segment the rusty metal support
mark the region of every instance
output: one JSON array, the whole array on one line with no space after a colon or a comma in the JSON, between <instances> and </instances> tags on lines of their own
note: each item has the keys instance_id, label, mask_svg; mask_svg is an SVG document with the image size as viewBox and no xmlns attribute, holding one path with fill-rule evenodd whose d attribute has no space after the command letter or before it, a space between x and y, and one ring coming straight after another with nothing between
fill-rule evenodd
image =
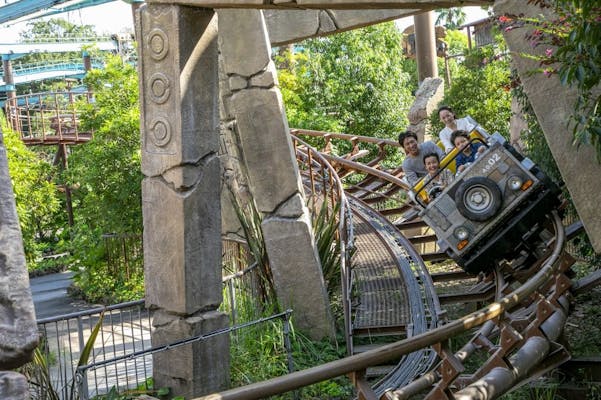
<instances>
[{"instance_id":1,"label":"rusty metal support","mask_svg":"<svg viewBox=\"0 0 601 400\"><path fill-rule=\"evenodd\" d=\"M381 364L422 348L428 347L499 317L507 310L513 309L548 281L556 272L565 240L565 236L559 216L554 211L552 220L556 230L556 237L554 250L542 267L529 281L498 301L465 316L440 327L404 340L386 345L374 350L355 355L283 376L199 398L199 400L245 400L258 399L285 392L349 373L365 369L370 366ZM538 345L536 340L533 344Z\"/></svg>"}]
</instances>

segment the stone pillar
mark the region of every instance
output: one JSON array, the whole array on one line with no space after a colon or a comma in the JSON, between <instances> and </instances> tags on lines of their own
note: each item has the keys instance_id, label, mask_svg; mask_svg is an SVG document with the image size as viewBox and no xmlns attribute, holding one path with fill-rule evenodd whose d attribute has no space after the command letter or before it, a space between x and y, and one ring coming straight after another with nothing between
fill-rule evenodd
<instances>
[{"instance_id":1,"label":"stone pillar","mask_svg":"<svg viewBox=\"0 0 601 400\"><path fill-rule=\"evenodd\" d=\"M438 105L442 100L444 96L444 81L440 78L425 78L421 83L415 95L415 99L408 113L408 117L410 124L407 129L415 133L418 137L418 141L431 140L438 141L438 137L432 137L432 135L426 135L429 128L429 116L437 110Z\"/></svg>"},{"instance_id":2,"label":"stone pillar","mask_svg":"<svg viewBox=\"0 0 601 400\"><path fill-rule=\"evenodd\" d=\"M15 372L5 371L21 366L30 360L34 349L38 343L38 335L34 307L31 295L21 233L11 181L8 171L8 162L1 129L0 127L0 399L28 399L28 389L25 377Z\"/></svg>"},{"instance_id":3,"label":"stone pillar","mask_svg":"<svg viewBox=\"0 0 601 400\"><path fill-rule=\"evenodd\" d=\"M16 89L14 83L14 77L12 69L12 64L11 60L10 55L4 54L2 55L3 69L4 81L7 89L6 93L8 100L12 99L16 97Z\"/></svg>"},{"instance_id":4,"label":"stone pillar","mask_svg":"<svg viewBox=\"0 0 601 400\"><path fill-rule=\"evenodd\" d=\"M308 211L304 202L304 195L277 79L275 67L270 57L271 49L262 11L256 10L237 10L219 10L220 46L226 75L231 96L223 100L230 119L234 119L247 172L250 189L258 209L263 215L262 229L279 300L282 307L294 309L295 325L316 339L333 335L333 326L329 311L329 304Z\"/></svg>"},{"instance_id":5,"label":"stone pillar","mask_svg":"<svg viewBox=\"0 0 601 400\"><path fill-rule=\"evenodd\" d=\"M416 51L416 57L418 73L418 81L421 83L425 78L432 77L438 77L437 55L436 48L436 42L434 26L434 11L431 11L419 14L414 16Z\"/></svg>"},{"instance_id":6,"label":"stone pillar","mask_svg":"<svg viewBox=\"0 0 601 400\"><path fill-rule=\"evenodd\" d=\"M221 268L220 164L217 156L219 115L218 110L217 19L212 10L174 5L147 4L139 9L136 19L136 34L139 39L139 75L141 99L142 165L144 177L142 186L146 299L147 306L157 309L153 322L154 330L151 337L153 346L170 343L190 336L209 333L228 326L228 316L216 310L222 301ZM226 388L229 383L229 336L219 335L210 339L154 355L153 370L155 385L172 387L173 394L191 398Z\"/></svg>"},{"instance_id":7,"label":"stone pillar","mask_svg":"<svg viewBox=\"0 0 601 400\"><path fill-rule=\"evenodd\" d=\"M601 185L601 166L597 160L594 148L589 145L574 146L572 130L567 126L577 97L577 90L562 85L557 75L547 77L540 73L532 74L539 66L537 61L518 55L536 52L540 55L544 52L545 48L532 49L526 37L528 27L503 31L508 48L514 56L512 61L518 72L525 92L531 104L574 203L575 207L596 252L601 252L601 221L598 210L598 189ZM517 9L527 17L539 17L545 14L549 20L553 19L550 9L545 9L516 0L496 0L494 10L496 15L513 14Z\"/></svg>"}]
</instances>

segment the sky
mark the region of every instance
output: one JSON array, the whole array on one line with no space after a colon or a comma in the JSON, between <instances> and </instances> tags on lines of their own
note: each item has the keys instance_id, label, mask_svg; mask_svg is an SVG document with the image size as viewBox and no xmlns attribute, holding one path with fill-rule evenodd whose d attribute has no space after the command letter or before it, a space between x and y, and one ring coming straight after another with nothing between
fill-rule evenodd
<instances>
[{"instance_id":1,"label":"sky","mask_svg":"<svg viewBox=\"0 0 601 400\"><path fill-rule=\"evenodd\" d=\"M133 19L131 6L123 1L115 1L66 13L57 14L41 19L58 18L65 19L74 24L81 25L95 25L95 31L99 34L107 34L120 33L126 31L133 32ZM27 21L11 25L7 24L0 25L0 43L13 43L17 41L21 31L27 30Z\"/></svg>"},{"instance_id":2,"label":"sky","mask_svg":"<svg viewBox=\"0 0 601 400\"><path fill-rule=\"evenodd\" d=\"M133 19L131 10L131 6L123 1L114 1L111 2L66 13L56 14L51 17L43 18L60 18L65 19L72 23L77 24L94 25L95 29L98 34L109 34L127 32L133 32ZM0 25L0 43L13 43L17 41L21 31L27 30L27 22L21 22L12 25L6 24ZM475 5L471 7L464 7L467 17L466 22L472 22L483 18L487 16L485 11ZM397 25L402 28L409 26L413 23L412 17L398 20Z\"/></svg>"}]
</instances>

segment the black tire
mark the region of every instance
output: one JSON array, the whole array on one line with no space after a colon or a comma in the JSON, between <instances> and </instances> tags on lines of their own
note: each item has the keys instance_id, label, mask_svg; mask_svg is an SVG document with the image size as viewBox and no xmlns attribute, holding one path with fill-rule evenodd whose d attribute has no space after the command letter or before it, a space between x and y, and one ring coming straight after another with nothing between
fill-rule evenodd
<instances>
[{"instance_id":1,"label":"black tire","mask_svg":"<svg viewBox=\"0 0 601 400\"><path fill-rule=\"evenodd\" d=\"M455 194L455 203L460 213L465 217L471 220L482 222L494 217L498 212L502 205L502 195L500 189L493 180L485 177L473 177L466 180L460 185Z\"/></svg>"}]
</instances>

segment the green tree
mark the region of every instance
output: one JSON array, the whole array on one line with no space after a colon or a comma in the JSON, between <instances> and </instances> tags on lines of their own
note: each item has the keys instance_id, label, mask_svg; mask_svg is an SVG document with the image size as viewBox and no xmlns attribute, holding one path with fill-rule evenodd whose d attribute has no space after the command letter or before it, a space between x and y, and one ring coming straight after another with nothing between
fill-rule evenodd
<instances>
[{"instance_id":1,"label":"green tree","mask_svg":"<svg viewBox=\"0 0 601 400\"><path fill-rule=\"evenodd\" d=\"M441 25L448 29L456 29L460 26L465 23L466 17L467 17L465 11L460 7L451 8L443 9L436 10L437 16L435 23L437 25Z\"/></svg>"},{"instance_id":2,"label":"green tree","mask_svg":"<svg viewBox=\"0 0 601 400\"><path fill-rule=\"evenodd\" d=\"M96 38L98 36L95 31L93 25L78 25L60 18L53 18L46 21L38 21L30 22L26 25L27 29L19 33L21 41L33 42L58 42L67 40ZM42 52L30 53L13 61L13 65L16 70L22 65L27 65L75 60L81 63L82 57L82 51L74 51L70 52L58 53ZM58 89L62 90L67 87L62 77L58 80L46 80L34 82L18 86L19 93L35 93ZM91 54L93 58L103 57L102 52L95 48L91 40L88 46L84 46L86 51Z\"/></svg>"},{"instance_id":3,"label":"green tree","mask_svg":"<svg viewBox=\"0 0 601 400\"><path fill-rule=\"evenodd\" d=\"M21 39L25 41L39 40L43 39L49 41L60 41L66 38L80 38L97 36L92 25L77 25L60 18L53 18L46 21L36 21L26 24L29 29L20 33Z\"/></svg>"},{"instance_id":4,"label":"green tree","mask_svg":"<svg viewBox=\"0 0 601 400\"><path fill-rule=\"evenodd\" d=\"M0 116L5 145L7 152L9 171L11 177L23 239L25 253L29 268L33 269L37 260L41 255L43 251L55 244L59 239L60 226L56 226L55 219L61 210L58 190L50 179L54 172L54 168L48 163L42 160L32 151L26 147L15 132L9 129L4 118Z\"/></svg>"},{"instance_id":5,"label":"green tree","mask_svg":"<svg viewBox=\"0 0 601 400\"><path fill-rule=\"evenodd\" d=\"M511 116L511 108L510 75L509 60L503 55L504 47L501 36L496 36L499 41L496 46L487 46L466 52L465 58L458 68L457 74L453 77L450 88L446 90L444 98L440 105L444 104L452 107L458 117L469 115L477 121L490 132L498 132L507 137L509 133L509 120ZM431 114L432 133L435 137L443 126L436 113Z\"/></svg>"},{"instance_id":6,"label":"green tree","mask_svg":"<svg viewBox=\"0 0 601 400\"><path fill-rule=\"evenodd\" d=\"M112 276L107 270L105 250L102 245L102 234L112 233L117 234L140 235L142 230L141 199L140 136L139 125L140 121L137 74L135 67L123 63L119 57L114 56L109 59L104 70L89 71L84 83L94 92L94 102L82 116L83 130L94 129L94 138L86 144L75 148L71 154L68 175L68 182L79 189L73 193L75 213L74 244L76 248L75 266L78 272L77 283L87 291L89 299L110 301L137 298L143 294L141 269L134 276Z\"/></svg>"},{"instance_id":7,"label":"green tree","mask_svg":"<svg viewBox=\"0 0 601 400\"><path fill-rule=\"evenodd\" d=\"M393 138L397 132L407 125L406 114L413 98L411 92L416 87L405 70L405 60L402 53L401 40L402 36L393 23L384 23L323 38L311 39L300 43L290 62L285 63L291 68L280 71L280 82L290 125L296 127L361 135Z\"/></svg>"}]
</instances>

